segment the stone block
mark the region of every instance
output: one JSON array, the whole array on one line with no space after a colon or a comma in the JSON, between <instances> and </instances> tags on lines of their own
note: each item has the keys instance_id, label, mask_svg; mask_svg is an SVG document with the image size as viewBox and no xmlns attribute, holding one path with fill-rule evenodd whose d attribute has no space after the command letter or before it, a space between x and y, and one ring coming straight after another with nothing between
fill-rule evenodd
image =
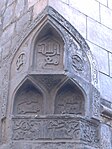
<instances>
[{"instance_id":1,"label":"stone block","mask_svg":"<svg viewBox=\"0 0 112 149\"><path fill-rule=\"evenodd\" d=\"M111 10L106 7L102 5L100 5L101 19L101 23L108 27L112 29L112 18L111 20L112 16L112 10Z\"/></svg>"},{"instance_id":2,"label":"stone block","mask_svg":"<svg viewBox=\"0 0 112 149\"><path fill-rule=\"evenodd\" d=\"M7 5L8 6L12 4L15 0L8 0Z\"/></svg>"},{"instance_id":3,"label":"stone block","mask_svg":"<svg viewBox=\"0 0 112 149\"><path fill-rule=\"evenodd\" d=\"M28 8L32 7L32 6L38 2L40 1L38 0L28 0Z\"/></svg>"},{"instance_id":4,"label":"stone block","mask_svg":"<svg viewBox=\"0 0 112 149\"><path fill-rule=\"evenodd\" d=\"M101 149L111 149L112 148L111 143L111 132L109 126L105 125L106 124L101 124Z\"/></svg>"},{"instance_id":5,"label":"stone block","mask_svg":"<svg viewBox=\"0 0 112 149\"><path fill-rule=\"evenodd\" d=\"M112 52L112 30L110 30L110 29L95 21L89 18L87 18L87 39L93 43L96 43L94 44L98 45L103 48L107 50Z\"/></svg>"},{"instance_id":6,"label":"stone block","mask_svg":"<svg viewBox=\"0 0 112 149\"><path fill-rule=\"evenodd\" d=\"M15 29L17 34L19 34L25 29L26 29L30 22L31 18L31 11L30 11L24 15L17 21L16 25L16 29Z\"/></svg>"},{"instance_id":7,"label":"stone block","mask_svg":"<svg viewBox=\"0 0 112 149\"><path fill-rule=\"evenodd\" d=\"M98 65L98 67L99 71L109 75L109 71L108 58L108 52L105 50L89 42L88 43L90 47L90 51L91 50L93 55L97 61Z\"/></svg>"},{"instance_id":8,"label":"stone block","mask_svg":"<svg viewBox=\"0 0 112 149\"><path fill-rule=\"evenodd\" d=\"M76 29L81 33L84 38L86 38L86 16L81 13L75 9L74 9L70 7L66 4L61 2L60 0L54 1L50 0L49 3L49 5L55 9L68 21L74 26L75 26Z\"/></svg>"},{"instance_id":9,"label":"stone block","mask_svg":"<svg viewBox=\"0 0 112 149\"><path fill-rule=\"evenodd\" d=\"M110 75L112 78L112 53L109 53L109 61L110 71Z\"/></svg>"},{"instance_id":10,"label":"stone block","mask_svg":"<svg viewBox=\"0 0 112 149\"><path fill-rule=\"evenodd\" d=\"M9 54L11 45L11 40L9 40L2 48L2 59L6 58Z\"/></svg>"},{"instance_id":11,"label":"stone block","mask_svg":"<svg viewBox=\"0 0 112 149\"><path fill-rule=\"evenodd\" d=\"M112 8L112 0L108 0L108 6L111 10Z\"/></svg>"},{"instance_id":12,"label":"stone block","mask_svg":"<svg viewBox=\"0 0 112 149\"><path fill-rule=\"evenodd\" d=\"M4 12L6 7L6 4L7 0L2 0L2 2L0 2L0 14L1 16Z\"/></svg>"},{"instance_id":13,"label":"stone block","mask_svg":"<svg viewBox=\"0 0 112 149\"><path fill-rule=\"evenodd\" d=\"M108 0L97 0L97 1L106 6L107 6L108 1L107 3Z\"/></svg>"},{"instance_id":14,"label":"stone block","mask_svg":"<svg viewBox=\"0 0 112 149\"><path fill-rule=\"evenodd\" d=\"M23 14L25 6L25 1L23 0L17 0L16 6L15 9L15 14L18 19L22 14Z\"/></svg>"},{"instance_id":15,"label":"stone block","mask_svg":"<svg viewBox=\"0 0 112 149\"><path fill-rule=\"evenodd\" d=\"M35 19L38 15L38 14L42 12L47 5L48 0L42 0L38 1L34 6L33 13L33 19Z\"/></svg>"},{"instance_id":16,"label":"stone block","mask_svg":"<svg viewBox=\"0 0 112 149\"><path fill-rule=\"evenodd\" d=\"M112 78L109 77L101 73L100 73L99 77L100 81L99 79L100 83L99 81L100 85L100 89L101 97L107 100L108 101L112 102Z\"/></svg>"},{"instance_id":17,"label":"stone block","mask_svg":"<svg viewBox=\"0 0 112 149\"><path fill-rule=\"evenodd\" d=\"M60 0L63 2L67 4L69 3L69 0Z\"/></svg>"},{"instance_id":18,"label":"stone block","mask_svg":"<svg viewBox=\"0 0 112 149\"><path fill-rule=\"evenodd\" d=\"M4 28L10 24L14 17L14 5L13 4L7 8L4 14L3 19L3 28Z\"/></svg>"},{"instance_id":19,"label":"stone block","mask_svg":"<svg viewBox=\"0 0 112 149\"><path fill-rule=\"evenodd\" d=\"M88 16L89 16L94 19L98 21L99 21L99 3L97 1L93 0L79 0L81 1L75 0L69 0L69 5L74 8L78 10Z\"/></svg>"},{"instance_id":20,"label":"stone block","mask_svg":"<svg viewBox=\"0 0 112 149\"><path fill-rule=\"evenodd\" d=\"M0 43L3 44L9 40L10 38L11 40L11 38L14 34L15 24L14 23L12 24L11 25L6 28L8 29L5 29L1 37Z\"/></svg>"}]
</instances>

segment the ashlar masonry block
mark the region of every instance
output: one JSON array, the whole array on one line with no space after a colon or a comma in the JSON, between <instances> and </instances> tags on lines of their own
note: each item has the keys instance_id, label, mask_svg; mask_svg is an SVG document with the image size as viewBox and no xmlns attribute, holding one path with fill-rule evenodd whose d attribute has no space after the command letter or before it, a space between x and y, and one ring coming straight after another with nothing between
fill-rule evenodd
<instances>
[{"instance_id":1,"label":"ashlar masonry block","mask_svg":"<svg viewBox=\"0 0 112 149\"><path fill-rule=\"evenodd\" d=\"M69 0L69 5L74 8L78 10L88 16L98 21L99 21L100 17L99 19L99 3L97 1L93 0L79 0L81 1L73 0Z\"/></svg>"},{"instance_id":2,"label":"ashlar masonry block","mask_svg":"<svg viewBox=\"0 0 112 149\"><path fill-rule=\"evenodd\" d=\"M87 18L87 39L93 43L96 43L94 44L98 45L103 48L111 52L112 52L112 30L111 30L99 23L89 18Z\"/></svg>"}]
</instances>

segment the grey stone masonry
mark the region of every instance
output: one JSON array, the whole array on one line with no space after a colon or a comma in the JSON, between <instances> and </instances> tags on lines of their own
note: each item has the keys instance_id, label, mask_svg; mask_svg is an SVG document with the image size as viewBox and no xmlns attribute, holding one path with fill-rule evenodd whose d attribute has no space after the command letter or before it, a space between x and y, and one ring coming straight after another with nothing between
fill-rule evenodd
<instances>
[{"instance_id":1,"label":"grey stone masonry","mask_svg":"<svg viewBox=\"0 0 112 149\"><path fill-rule=\"evenodd\" d=\"M30 0L1 0L0 3L0 149L112 149L112 0Z\"/></svg>"}]
</instances>

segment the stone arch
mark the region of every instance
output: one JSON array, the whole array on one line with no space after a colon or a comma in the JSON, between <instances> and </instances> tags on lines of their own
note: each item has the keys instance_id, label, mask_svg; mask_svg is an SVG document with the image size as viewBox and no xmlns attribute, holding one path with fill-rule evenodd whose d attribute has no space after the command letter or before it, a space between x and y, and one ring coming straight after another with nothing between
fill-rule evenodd
<instances>
[{"instance_id":1,"label":"stone arch","mask_svg":"<svg viewBox=\"0 0 112 149\"><path fill-rule=\"evenodd\" d=\"M18 87L16 88L15 93L13 98L15 99L12 102L13 106L12 110L12 114L15 116L20 115L40 115L44 113L44 101L45 99L44 90L36 84L34 84L34 82L30 79L28 78L26 79L20 83Z\"/></svg>"},{"instance_id":2,"label":"stone arch","mask_svg":"<svg viewBox=\"0 0 112 149\"><path fill-rule=\"evenodd\" d=\"M15 49L11 51L16 51L12 54L13 58L14 56L18 50L28 37L29 36L30 36L32 32L34 33L33 36L39 29L40 23L43 22L41 23L48 21L48 20L57 26L58 26L58 30L64 29L65 33L68 32L80 46L82 48L86 55L89 61L91 69L90 71L91 75L91 81L90 81L96 88L98 83L97 76L97 72L98 74L97 68L96 61L95 61L91 52L87 44L84 39L76 29L66 20L55 10L51 7L47 6L41 14L39 14L39 15L29 26L23 34L22 34L20 39ZM64 37L68 38L70 37L65 37L68 35L64 34L63 35Z\"/></svg>"},{"instance_id":3,"label":"stone arch","mask_svg":"<svg viewBox=\"0 0 112 149\"><path fill-rule=\"evenodd\" d=\"M20 78L22 73L23 74L30 75L33 77L37 77L38 79L38 75L46 75L48 74L55 75L59 74L67 76L69 78L71 78L79 84L87 89L88 98L87 100L89 101L88 108L91 108L92 117L99 117L99 110L100 112L99 105L100 99L96 95L95 98L93 93L91 98L90 96L91 92L93 92L97 86L97 72L96 65L95 61L87 44L83 37L79 34L77 30L66 20L56 11L52 8L50 7L46 7L46 8L32 23L25 32L21 38L15 50L15 53L13 53L11 67L14 68L16 67L12 64L15 64L18 62L16 58L20 57L20 56L23 51L23 46L27 41L28 46L28 50L24 52L27 58L25 63L22 63L26 69L25 71L23 70L18 73L19 72L13 72L14 75L18 77L18 81ZM44 44L49 43L47 42L52 41L53 44L54 42L58 48L61 43L63 44L61 45L63 50L62 57L64 57L59 66L58 68L54 66L47 70L42 66L43 60L48 61L53 60L45 59L39 59L38 62L41 62L40 63L37 68L35 61L37 57L35 59L34 55L38 56L38 53L37 55L35 54L35 50L38 46L38 44L42 45L44 40ZM49 33L49 28L51 28L51 33L50 37L46 38ZM12 76L11 80L17 79ZM39 52L42 54L42 49L40 50L39 48ZM16 56L17 53L19 53L19 56ZM56 54L59 55L58 51ZM40 56L44 58L43 55ZM38 67L41 66L41 69ZM36 48L36 44L37 42L37 46ZM17 62L13 63L13 61ZM86 86L88 86L88 90ZM64 64L64 69L63 67Z\"/></svg>"},{"instance_id":4,"label":"stone arch","mask_svg":"<svg viewBox=\"0 0 112 149\"><path fill-rule=\"evenodd\" d=\"M86 96L83 90L72 81L73 80L68 79L67 80L62 83L64 84L61 84L57 91L55 98L54 113L57 114L71 114L80 115L84 116L85 114L85 110L84 112L85 108L86 100Z\"/></svg>"},{"instance_id":5,"label":"stone arch","mask_svg":"<svg viewBox=\"0 0 112 149\"><path fill-rule=\"evenodd\" d=\"M42 70L41 67L44 69L44 73L47 69L64 70L63 62L64 52L64 43L65 45L64 37L62 37L62 34L53 23L49 20L47 20L42 26L35 34L31 42L31 54L33 59L31 59L31 67L36 70L36 66L37 67ZM43 64L40 62L43 61Z\"/></svg>"}]
</instances>

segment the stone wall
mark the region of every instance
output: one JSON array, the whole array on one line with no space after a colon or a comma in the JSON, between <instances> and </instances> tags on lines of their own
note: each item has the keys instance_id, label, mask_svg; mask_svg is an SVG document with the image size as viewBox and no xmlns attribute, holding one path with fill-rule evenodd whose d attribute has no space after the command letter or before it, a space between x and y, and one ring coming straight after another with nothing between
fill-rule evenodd
<instances>
[{"instance_id":1,"label":"stone wall","mask_svg":"<svg viewBox=\"0 0 112 149\"><path fill-rule=\"evenodd\" d=\"M9 87L10 73L11 55L15 53L16 48L20 42L23 37L24 32L26 32L31 24L37 17L45 8L46 6L50 6L56 10L60 14L81 34L89 46L92 53L97 63L98 75L98 85L94 87L96 87L100 93L101 97L101 116L100 120L101 122L99 130L101 131L100 136L101 140L100 149L112 149L111 141L112 143L112 119L111 121L112 113L112 0L1 0L0 5L0 103L1 109L0 116L4 124L8 116L10 120L10 117L7 113L6 105L8 104ZM1 137L2 142L0 148L3 149L7 148L8 141L7 136L10 135L6 133L5 128L7 124L4 125L1 123L3 126L1 131L3 135ZM56 149L65 148L69 149L68 144L59 145ZM33 149L41 148L41 143L37 146L35 145ZM27 149L27 143L26 145L22 144L24 145L20 148ZM55 145L51 143L51 148L55 149ZM32 149L29 144L28 149ZM79 148L83 149L83 145ZM71 149L74 147L69 148ZM15 149L15 147L12 148Z\"/></svg>"}]
</instances>

